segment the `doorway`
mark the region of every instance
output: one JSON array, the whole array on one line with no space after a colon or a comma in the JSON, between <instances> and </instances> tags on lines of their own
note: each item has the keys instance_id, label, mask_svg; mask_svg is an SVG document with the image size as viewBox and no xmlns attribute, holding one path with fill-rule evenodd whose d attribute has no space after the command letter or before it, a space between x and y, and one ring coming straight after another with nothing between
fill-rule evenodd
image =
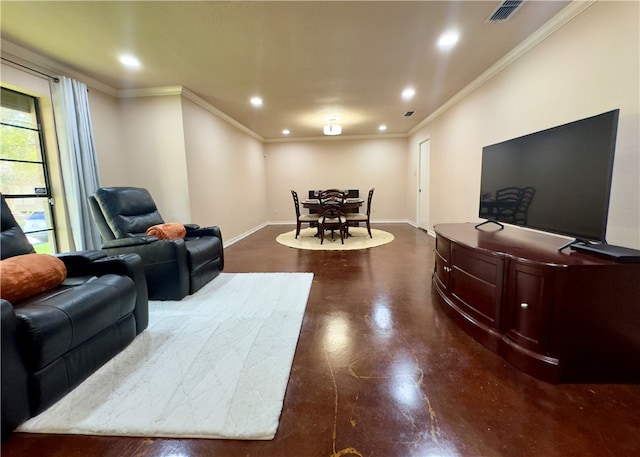
<instances>
[{"instance_id":1,"label":"doorway","mask_svg":"<svg viewBox=\"0 0 640 457\"><path fill-rule=\"evenodd\" d=\"M418 181L418 227L427 231L430 229L429 213L430 187L430 140L428 139L419 143L419 164L418 168L419 172Z\"/></svg>"}]
</instances>

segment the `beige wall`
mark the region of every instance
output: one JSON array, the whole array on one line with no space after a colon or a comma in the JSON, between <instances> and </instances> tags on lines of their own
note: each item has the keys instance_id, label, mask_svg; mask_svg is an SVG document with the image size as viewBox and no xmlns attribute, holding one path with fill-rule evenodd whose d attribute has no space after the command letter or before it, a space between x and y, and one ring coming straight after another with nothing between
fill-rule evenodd
<instances>
[{"instance_id":1,"label":"beige wall","mask_svg":"<svg viewBox=\"0 0 640 457\"><path fill-rule=\"evenodd\" d=\"M131 186L147 188L152 195L165 221L191 221L191 215L181 98L179 93L165 95L116 98L90 88L90 99L92 120L100 170L100 175L103 186Z\"/></svg>"},{"instance_id":2,"label":"beige wall","mask_svg":"<svg viewBox=\"0 0 640 457\"><path fill-rule=\"evenodd\" d=\"M620 115L607 236L609 243L640 248L640 178L639 125L640 119L639 2L597 2L434 120L413 134L409 141L410 162L417 163L417 143L426 136L431 138L431 223L476 221L479 195L481 154L483 146L614 109L620 107ZM417 191L415 187L408 194L408 208L415 208Z\"/></svg>"},{"instance_id":3,"label":"beige wall","mask_svg":"<svg viewBox=\"0 0 640 457\"><path fill-rule=\"evenodd\" d=\"M290 190L296 190L301 199L306 198L308 189L324 189L328 188L359 189L365 199L370 188L376 187L372 205L372 221L407 221L405 176L407 164L407 142L405 138L388 138L390 139L326 140L322 141L270 143L264 145L266 166L269 212L267 219L273 222L291 222L296 220Z\"/></svg>"},{"instance_id":4,"label":"beige wall","mask_svg":"<svg viewBox=\"0 0 640 457\"><path fill-rule=\"evenodd\" d=\"M103 186L134 186L148 188L165 220L197 223L202 226L219 225L226 241L239 237L264 224L266 220L266 179L262 143L236 128L182 95L179 90L157 91L158 95L118 98L91 89L91 110L102 182Z\"/></svg>"},{"instance_id":5,"label":"beige wall","mask_svg":"<svg viewBox=\"0 0 640 457\"><path fill-rule=\"evenodd\" d=\"M188 177L180 94L132 98L122 99L119 112L121 123L122 141L126 157L122 163L127 167L130 185L147 188L153 197L166 221L191 221L191 211L188 186Z\"/></svg>"},{"instance_id":6,"label":"beige wall","mask_svg":"<svg viewBox=\"0 0 640 457\"><path fill-rule=\"evenodd\" d=\"M267 218L266 175L263 155L262 144L257 140L229 124L195 103L183 97L183 114L187 160L188 182L193 222L202 225L220 225L225 241L229 241L263 224Z\"/></svg>"},{"instance_id":7,"label":"beige wall","mask_svg":"<svg viewBox=\"0 0 640 457\"><path fill-rule=\"evenodd\" d=\"M128 174L130 170L126 167L122 167L122 163L125 163L128 153L122 142L121 124L119 111L121 106L118 98L95 89L90 88L88 92L94 138L99 159L99 176L102 183L106 183L110 186L128 186L129 178Z\"/></svg>"}]
</instances>

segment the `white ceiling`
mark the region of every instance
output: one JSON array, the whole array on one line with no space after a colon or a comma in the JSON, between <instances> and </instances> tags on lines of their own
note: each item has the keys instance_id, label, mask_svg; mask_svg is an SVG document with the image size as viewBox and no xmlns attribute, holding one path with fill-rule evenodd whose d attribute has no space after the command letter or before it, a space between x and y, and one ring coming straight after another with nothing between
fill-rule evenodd
<instances>
[{"instance_id":1,"label":"white ceiling","mask_svg":"<svg viewBox=\"0 0 640 457\"><path fill-rule=\"evenodd\" d=\"M184 87L266 140L283 138L282 129L290 129L292 138L321 137L325 118L339 116L344 136L377 134L380 123L388 126L385 135L406 134L570 3L566 1L526 1L509 20L495 24L485 22L501 1L312 1L254 2L232 1L119 1L107 2L1 1L1 33L3 44L41 54L64 67L100 82L117 91L177 86ZM458 45L446 53L435 46L439 35L453 28L461 33ZM118 61L119 53L134 53L143 63L138 71L125 70ZM413 86L417 95L409 102L400 98L403 88ZM265 101L261 108L252 107L248 100L258 94ZM404 117L405 111L416 111L413 117Z\"/></svg>"}]
</instances>

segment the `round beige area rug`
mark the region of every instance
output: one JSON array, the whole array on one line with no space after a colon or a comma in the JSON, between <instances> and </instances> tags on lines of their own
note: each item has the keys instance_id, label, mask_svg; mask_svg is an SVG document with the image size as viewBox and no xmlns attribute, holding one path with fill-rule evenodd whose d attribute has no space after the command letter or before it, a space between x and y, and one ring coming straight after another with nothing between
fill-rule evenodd
<instances>
[{"instance_id":1,"label":"round beige area rug","mask_svg":"<svg viewBox=\"0 0 640 457\"><path fill-rule=\"evenodd\" d=\"M295 237L295 230L284 233L276 237L276 241L286 246L299 249L320 250L350 250L365 249L379 246L393 241L394 237L392 234L385 231L375 229L371 229L372 234L372 238L370 238L365 227L349 227L349 236L342 245L338 232L334 236L332 241L330 232L325 233L324 243L320 245L320 240L316 235L316 228L306 228L302 229L297 239Z\"/></svg>"}]
</instances>

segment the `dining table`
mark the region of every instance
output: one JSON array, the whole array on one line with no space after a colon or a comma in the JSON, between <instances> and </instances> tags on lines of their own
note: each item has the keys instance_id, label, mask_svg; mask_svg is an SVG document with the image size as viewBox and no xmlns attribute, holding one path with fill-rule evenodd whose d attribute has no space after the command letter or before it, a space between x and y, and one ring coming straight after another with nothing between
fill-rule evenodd
<instances>
[{"instance_id":1,"label":"dining table","mask_svg":"<svg viewBox=\"0 0 640 457\"><path fill-rule=\"evenodd\" d=\"M364 200L360 198L346 198L343 204L343 208L344 212L358 212L358 209L364 204ZM301 201L303 207L309 209L309 214L321 214L321 206L320 199L314 198L310 198ZM317 226L317 224L312 223L311 225L312 227ZM357 222L349 225L359 225ZM333 229L332 231L332 240L333 238ZM347 236L351 236L349 233Z\"/></svg>"},{"instance_id":2,"label":"dining table","mask_svg":"<svg viewBox=\"0 0 640 457\"><path fill-rule=\"evenodd\" d=\"M348 211L351 210L356 210L362 206L365 201L361 198L346 198L343 204L343 209L347 212L357 212L355 211ZM319 199L312 198L310 199L306 199L301 201L303 207L309 209L311 214L319 213L321 208L320 201Z\"/></svg>"}]
</instances>

